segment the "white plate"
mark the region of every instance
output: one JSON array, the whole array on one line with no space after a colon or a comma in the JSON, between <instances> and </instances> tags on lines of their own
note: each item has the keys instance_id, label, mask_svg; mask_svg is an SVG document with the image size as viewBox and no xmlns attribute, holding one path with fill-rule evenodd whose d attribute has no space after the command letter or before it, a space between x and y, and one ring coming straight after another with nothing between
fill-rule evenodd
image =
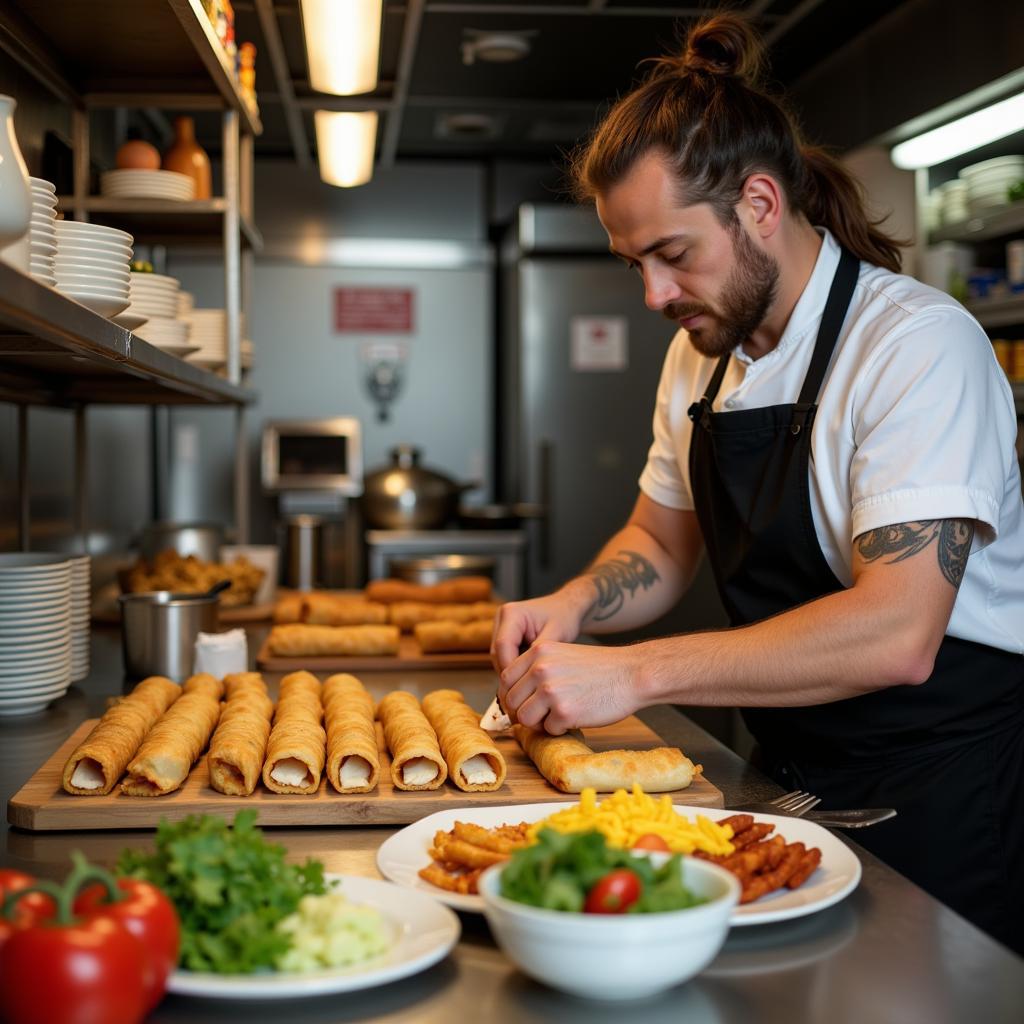
<instances>
[{"instance_id":1,"label":"white plate","mask_svg":"<svg viewBox=\"0 0 1024 1024\"><path fill-rule=\"evenodd\" d=\"M134 241L133 236L127 232L108 226L79 221L59 220L56 225L57 233L82 239L97 239L103 242L131 246Z\"/></svg>"},{"instance_id":2,"label":"white plate","mask_svg":"<svg viewBox=\"0 0 1024 1024\"><path fill-rule=\"evenodd\" d=\"M129 304L127 297L123 299L91 292L87 292L76 289L59 288L62 293L74 299L87 308L104 317L109 317L121 312L127 308Z\"/></svg>"},{"instance_id":3,"label":"white plate","mask_svg":"<svg viewBox=\"0 0 1024 1024\"><path fill-rule=\"evenodd\" d=\"M67 237L58 239L57 245L59 255L67 255L71 257L85 257L110 261L129 263L131 259L133 250L131 246L120 243L99 243L92 240L82 239L79 243Z\"/></svg>"},{"instance_id":4,"label":"white plate","mask_svg":"<svg viewBox=\"0 0 1024 1024\"><path fill-rule=\"evenodd\" d=\"M112 318L114 322L128 330L132 331L141 326L149 321L149 317L135 312L129 309L117 315Z\"/></svg>"},{"instance_id":5,"label":"white plate","mask_svg":"<svg viewBox=\"0 0 1024 1024\"><path fill-rule=\"evenodd\" d=\"M308 973L274 972L252 975L228 975L178 970L169 975L167 992L209 998L266 1000L337 994L384 985L423 971L442 960L458 941L461 927L457 916L431 898L376 879L328 874L326 878L341 881L341 890L351 902L373 907L388 919L396 933L395 943L389 951L367 962L349 967L322 970Z\"/></svg>"},{"instance_id":6,"label":"white plate","mask_svg":"<svg viewBox=\"0 0 1024 1024\"><path fill-rule=\"evenodd\" d=\"M71 270L58 264L54 269L56 275L59 281L66 281L72 285L81 284L87 287L95 285L102 289L110 289L120 293L128 294L128 282L121 279L116 271L102 272L91 272L79 270Z\"/></svg>"},{"instance_id":7,"label":"white plate","mask_svg":"<svg viewBox=\"0 0 1024 1024\"><path fill-rule=\"evenodd\" d=\"M180 289L180 280L169 275L145 272L136 272L134 279L146 284L161 285L171 287L175 290Z\"/></svg>"},{"instance_id":8,"label":"white plate","mask_svg":"<svg viewBox=\"0 0 1024 1024\"><path fill-rule=\"evenodd\" d=\"M798 818L757 813L755 821L775 823L777 832L789 842L799 842L822 849L821 865L798 890L782 889L751 904L736 907L730 924L735 927L775 922L816 912L841 900L855 888L861 876L861 862L848 847L824 828ZM572 804L565 802L502 807L453 809L434 813L402 829L384 841L378 849L376 866L386 878L413 891L429 893L458 910L483 913L482 897L445 892L419 878L418 871L430 863L428 851L436 831L449 831L456 821L470 822L488 828L504 824L536 821ZM732 811L675 804L675 811L690 817L701 814L715 821L730 816Z\"/></svg>"}]
</instances>

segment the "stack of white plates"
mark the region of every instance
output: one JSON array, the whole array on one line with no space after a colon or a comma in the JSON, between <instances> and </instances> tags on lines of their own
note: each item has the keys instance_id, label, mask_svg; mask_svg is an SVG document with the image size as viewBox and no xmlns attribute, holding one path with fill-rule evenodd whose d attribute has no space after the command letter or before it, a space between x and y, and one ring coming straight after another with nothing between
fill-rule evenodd
<instances>
[{"instance_id":1,"label":"stack of white plates","mask_svg":"<svg viewBox=\"0 0 1024 1024\"><path fill-rule=\"evenodd\" d=\"M164 317L150 317L146 325L137 329L136 334L144 340L171 354L183 357L198 351L198 346L190 344L189 338L190 326L187 321Z\"/></svg>"},{"instance_id":2,"label":"stack of white plates","mask_svg":"<svg viewBox=\"0 0 1024 1024\"><path fill-rule=\"evenodd\" d=\"M0 716L23 715L40 711L66 692L71 682L72 658L72 563L66 556L46 554L2 554L0 558Z\"/></svg>"},{"instance_id":3,"label":"stack of white plates","mask_svg":"<svg viewBox=\"0 0 1024 1024\"><path fill-rule=\"evenodd\" d=\"M52 287L57 284L54 268L54 263L57 252L57 238L55 226L56 216L56 203L55 186L44 179L29 177L32 205L29 233L30 255L30 276Z\"/></svg>"},{"instance_id":4,"label":"stack of white plates","mask_svg":"<svg viewBox=\"0 0 1024 1024\"><path fill-rule=\"evenodd\" d=\"M129 304L129 268L132 255L132 236L120 230L100 225L65 220L56 222L57 238L57 253L55 267L58 289L103 316L111 317L125 310Z\"/></svg>"},{"instance_id":5,"label":"stack of white plates","mask_svg":"<svg viewBox=\"0 0 1024 1024\"><path fill-rule=\"evenodd\" d=\"M938 201L941 223L947 225L957 223L968 218L967 193L967 182L960 179L952 179L939 186L935 191L939 197Z\"/></svg>"},{"instance_id":6,"label":"stack of white plates","mask_svg":"<svg viewBox=\"0 0 1024 1024\"><path fill-rule=\"evenodd\" d=\"M151 319L155 317L175 319L177 315L177 296L181 283L171 276L150 273L134 272L130 278L130 293L131 301L130 312L139 314Z\"/></svg>"},{"instance_id":7,"label":"stack of white plates","mask_svg":"<svg viewBox=\"0 0 1024 1024\"><path fill-rule=\"evenodd\" d=\"M88 555L70 557L71 569L71 681L75 682L83 679L88 675L90 666L90 622L91 602L90 569L91 561Z\"/></svg>"},{"instance_id":8,"label":"stack of white plates","mask_svg":"<svg viewBox=\"0 0 1024 1024\"><path fill-rule=\"evenodd\" d=\"M195 306L194 297L192 293L183 290L178 293L177 306L177 316L181 319L187 319L192 312Z\"/></svg>"},{"instance_id":9,"label":"stack of white plates","mask_svg":"<svg viewBox=\"0 0 1024 1024\"><path fill-rule=\"evenodd\" d=\"M1006 205L1008 201L1007 191L1010 187L1024 178L1024 155L1011 155L988 160L963 168L959 173L959 178L966 183L966 198L969 212L973 217L990 208Z\"/></svg>"},{"instance_id":10,"label":"stack of white plates","mask_svg":"<svg viewBox=\"0 0 1024 1024\"><path fill-rule=\"evenodd\" d=\"M188 357L188 361L207 369L216 370L223 367L227 360L226 333L226 311L222 309L194 309L187 315L191 325L190 342L199 349Z\"/></svg>"},{"instance_id":11,"label":"stack of white plates","mask_svg":"<svg viewBox=\"0 0 1024 1024\"><path fill-rule=\"evenodd\" d=\"M103 196L126 198L150 198L182 201L194 199L194 180L187 175L167 170L119 169L102 173L100 181L100 191Z\"/></svg>"}]
</instances>

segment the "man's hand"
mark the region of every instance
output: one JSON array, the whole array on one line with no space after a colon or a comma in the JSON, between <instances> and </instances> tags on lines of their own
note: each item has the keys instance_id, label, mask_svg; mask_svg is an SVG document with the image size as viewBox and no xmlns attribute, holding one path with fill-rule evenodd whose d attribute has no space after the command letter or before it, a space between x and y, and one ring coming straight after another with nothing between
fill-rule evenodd
<instances>
[{"instance_id":1,"label":"man's hand","mask_svg":"<svg viewBox=\"0 0 1024 1024\"><path fill-rule=\"evenodd\" d=\"M607 725L620 721L644 705L640 687L641 644L622 647L604 647L540 640L501 672L499 694L501 705L512 718L524 725L559 735L572 728Z\"/></svg>"}]
</instances>

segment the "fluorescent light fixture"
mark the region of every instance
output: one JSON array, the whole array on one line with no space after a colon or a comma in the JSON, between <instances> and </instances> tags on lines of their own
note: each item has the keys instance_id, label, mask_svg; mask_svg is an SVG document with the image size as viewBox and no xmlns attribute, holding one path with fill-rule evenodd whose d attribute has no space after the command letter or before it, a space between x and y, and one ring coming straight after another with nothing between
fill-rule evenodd
<instances>
[{"instance_id":1,"label":"fluorescent light fixture","mask_svg":"<svg viewBox=\"0 0 1024 1024\"><path fill-rule=\"evenodd\" d=\"M1024 129L1024 93L1020 93L894 146L891 154L893 163L904 170L934 166Z\"/></svg>"},{"instance_id":2,"label":"fluorescent light fixture","mask_svg":"<svg viewBox=\"0 0 1024 1024\"><path fill-rule=\"evenodd\" d=\"M300 0L311 86L316 91L336 95L350 95L368 92L376 88L378 77L379 51L382 0Z\"/></svg>"},{"instance_id":3,"label":"fluorescent light fixture","mask_svg":"<svg viewBox=\"0 0 1024 1024\"><path fill-rule=\"evenodd\" d=\"M352 187L364 184L372 177L376 140L378 116L376 111L356 112L339 112L319 110L314 114L320 173L322 180L329 184L342 187Z\"/></svg>"}]
</instances>

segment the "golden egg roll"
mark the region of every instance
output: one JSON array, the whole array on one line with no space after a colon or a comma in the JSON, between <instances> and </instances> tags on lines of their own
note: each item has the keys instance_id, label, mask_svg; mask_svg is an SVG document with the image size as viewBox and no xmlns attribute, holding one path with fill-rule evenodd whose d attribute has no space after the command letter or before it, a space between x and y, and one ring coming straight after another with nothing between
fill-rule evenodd
<instances>
[{"instance_id":1,"label":"golden egg roll","mask_svg":"<svg viewBox=\"0 0 1024 1024\"><path fill-rule=\"evenodd\" d=\"M447 767L434 730L414 696L404 691L393 691L383 698L378 705L377 716L383 728L386 744L391 754L391 777L395 788L411 791L439 789L447 776Z\"/></svg>"},{"instance_id":2,"label":"golden egg roll","mask_svg":"<svg viewBox=\"0 0 1024 1024\"><path fill-rule=\"evenodd\" d=\"M359 679L350 674L334 674L324 682L323 691L324 716L327 738L327 775L332 785L340 793L369 793L376 787L379 775L380 763L374 714L373 700Z\"/></svg>"},{"instance_id":3,"label":"golden egg roll","mask_svg":"<svg viewBox=\"0 0 1024 1024\"><path fill-rule=\"evenodd\" d=\"M320 681L309 672L299 671L285 676L282 680L262 774L264 785L273 792L284 794L314 794L318 790L326 756L326 733L321 724L323 713Z\"/></svg>"},{"instance_id":4,"label":"golden egg roll","mask_svg":"<svg viewBox=\"0 0 1024 1024\"><path fill-rule=\"evenodd\" d=\"M221 708L220 699L224 688L221 681L209 674L197 674L185 682L182 694L164 713L149 731L127 770L127 775L120 787L123 793L130 796L152 797L165 795L179 788L204 749L217 723Z\"/></svg>"},{"instance_id":5,"label":"golden egg roll","mask_svg":"<svg viewBox=\"0 0 1024 1024\"><path fill-rule=\"evenodd\" d=\"M490 578L479 576L463 576L428 585L414 583L396 579L380 579L370 581L363 590L368 600L389 604L400 601L416 601L434 603L459 603L489 601L492 595L492 586Z\"/></svg>"},{"instance_id":6,"label":"golden egg roll","mask_svg":"<svg viewBox=\"0 0 1024 1024\"><path fill-rule=\"evenodd\" d=\"M397 627L389 625L337 626L321 626L300 624L273 626L267 643L272 654L280 656L371 655L397 655L400 633Z\"/></svg>"},{"instance_id":7,"label":"golden egg roll","mask_svg":"<svg viewBox=\"0 0 1024 1024\"><path fill-rule=\"evenodd\" d=\"M379 624L388 623L388 606L382 603L368 601L361 597L342 597L337 595L312 593L304 596L301 621L311 625L345 626Z\"/></svg>"},{"instance_id":8,"label":"golden egg roll","mask_svg":"<svg viewBox=\"0 0 1024 1024\"><path fill-rule=\"evenodd\" d=\"M227 795L246 796L251 795L259 779L266 753L274 707L267 693L267 687L261 675L253 671L226 675L224 681L227 697L222 709L219 722L211 740L207 760L209 778L212 788Z\"/></svg>"},{"instance_id":9,"label":"golden egg roll","mask_svg":"<svg viewBox=\"0 0 1024 1024\"><path fill-rule=\"evenodd\" d=\"M396 602L388 606L389 614L388 621L407 632L412 630L419 622L448 621L460 623L487 620L493 621L499 607L498 603L486 602L433 604L426 602Z\"/></svg>"},{"instance_id":10,"label":"golden egg roll","mask_svg":"<svg viewBox=\"0 0 1024 1024\"><path fill-rule=\"evenodd\" d=\"M493 620L486 619L481 621L470 622L462 624L448 621L424 622L418 623L414 628L414 636L423 653L466 652L489 652L493 631Z\"/></svg>"},{"instance_id":11,"label":"golden egg roll","mask_svg":"<svg viewBox=\"0 0 1024 1024\"><path fill-rule=\"evenodd\" d=\"M304 599L306 595L302 593L294 593L281 596L275 603L273 613L273 621L279 624L300 622L302 616Z\"/></svg>"},{"instance_id":12,"label":"golden egg roll","mask_svg":"<svg viewBox=\"0 0 1024 1024\"><path fill-rule=\"evenodd\" d=\"M436 733L448 770L449 777L459 789L468 792L497 790L503 785L507 770L505 760L488 733L480 727L479 716L467 703L459 690L443 689L430 692L423 698L422 709Z\"/></svg>"},{"instance_id":13,"label":"golden egg roll","mask_svg":"<svg viewBox=\"0 0 1024 1024\"><path fill-rule=\"evenodd\" d=\"M143 680L126 696L111 706L83 742L74 751L64 766L62 784L65 791L74 795L107 795L118 781L152 726L181 694L181 687L167 678L154 676Z\"/></svg>"},{"instance_id":14,"label":"golden egg roll","mask_svg":"<svg viewBox=\"0 0 1024 1024\"><path fill-rule=\"evenodd\" d=\"M689 786L695 773L694 764L677 748L664 747L645 750L613 750L596 753L585 744L579 733L554 736L516 724L513 729L516 740L544 777L556 788L567 793L580 793L584 788L591 787L600 792L612 792L618 789L630 789L634 783L639 783L645 792L656 793L683 789Z\"/></svg>"}]
</instances>

